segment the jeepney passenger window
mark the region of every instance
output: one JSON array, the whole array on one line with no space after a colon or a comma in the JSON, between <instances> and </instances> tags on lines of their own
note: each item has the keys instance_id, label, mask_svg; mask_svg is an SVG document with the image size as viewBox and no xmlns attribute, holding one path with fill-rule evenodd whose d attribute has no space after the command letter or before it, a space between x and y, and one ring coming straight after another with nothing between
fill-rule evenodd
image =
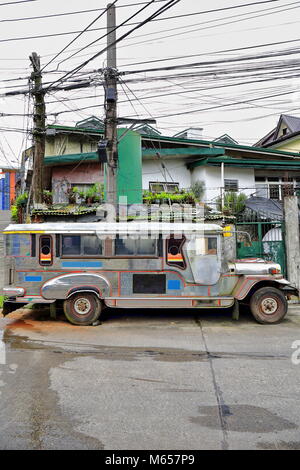
<instances>
[{"instance_id":1,"label":"jeepney passenger window","mask_svg":"<svg viewBox=\"0 0 300 470\"><path fill-rule=\"evenodd\" d=\"M137 241L137 240L132 239L128 238L121 238L117 237L115 241L115 254L120 256L125 255L134 256L135 254L135 245Z\"/></svg>"},{"instance_id":2,"label":"jeepney passenger window","mask_svg":"<svg viewBox=\"0 0 300 470\"><path fill-rule=\"evenodd\" d=\"M139 255L143 255L147 256L156 255L156 251L157 239L146 238L143 238L136 240L136 254Z\"/></svg>"},{"instance_id":3,"label":"jeepney passenger window","mask_svg":"<svg viewBox=\"0 0 300 470\"><path fill-rule=\"evenodd\" d=\"M39 257L40 265L47 266L52 265L52 237L50 236L43 236L41 237L40 238L40 244Z\"/></svg>"},{"instance_id":4,"label":"jeepney passenger window","mask_svg":"<svg viewBox=\"0 0 300 470\"><path fill-rule=\"evenodd\" d=\"M156 250L157 240L149 238L139 238L135 239L127 238L123 238L117 237L115 241L115 256L156 256Z\"/></svg>"},{"instance_id":5,"label":"jeepney passenger window","mask_svg":"<svg viewBox=\"0 0 300 470\"><path fill-rule=\"evenodd\" d=\"M77 256L93 256L102 255L102 241L98 239L97 235L62 235L62 255L72 256L76 257Z\"/></svg>"},{"instance_id":6,"label":"jeepney passenger window","mask_svg":"<svg viewBox=\"0 0 300 470\"><path fill-rule=\"evenodd\" d=\"M178 239L173 237L172 237L167 240L167 249L166 253L167 257L167 263L168 265L173 267L177 267L181 269L185 269L186 265L183 252L182 249L185 242L185 238Z\"/></svg>"},{"instance_id":7,"label":"jeepney passenger window","mask_svg":"<svg viewBox=\"0 0 300 470\"><path fill-rule=\"evenodd\" d=\"M84 235L86 236L82 236L82 254L85 255L101 255L102 253L102 244L101 240L99 240L97 236L93 235Z\"/></svg>"},{"instance_id":8,"label":"jeepney passenger window","mask_svg":"<svg viewBox=\"0 0 300 470\"><path fill-rule=\"evenodd\" d=\"M62 255L80 255L80 236L67 235L63 235L62 238Z\"/></svg>"}]
</instances>

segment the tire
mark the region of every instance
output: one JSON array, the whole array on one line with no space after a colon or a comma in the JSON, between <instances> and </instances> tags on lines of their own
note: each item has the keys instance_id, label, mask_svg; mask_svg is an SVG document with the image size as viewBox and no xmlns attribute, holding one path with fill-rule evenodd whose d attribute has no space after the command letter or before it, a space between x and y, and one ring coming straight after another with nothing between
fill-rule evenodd
<instances>
[{"instance_id":1,"label":"tire","mask_svg":"<svg viewBox=\"0 0 300 470\"><path fill-rule=\"evenodd\" d=\"M68 321L74 325L83 326L87 326L91 325L99 319L102 309L102 304L99 298L95 294L91 293L82 292L78 292L72 296L64 302L64 312L66 317Z\"/></svg>"},{"instance_id":2,"label":"tire","mask_svg":"<svg viewBox=\"0 0 300 470\"><path fill-rule=\"evenodd\" d=\"M273 287L263 287L254 292L250 300L250 309L252 314L258 323L265 324L273 324L280 323L287 313L288 307L287 301L284 295L280 290Z\"/></svg>"}]
</instances>

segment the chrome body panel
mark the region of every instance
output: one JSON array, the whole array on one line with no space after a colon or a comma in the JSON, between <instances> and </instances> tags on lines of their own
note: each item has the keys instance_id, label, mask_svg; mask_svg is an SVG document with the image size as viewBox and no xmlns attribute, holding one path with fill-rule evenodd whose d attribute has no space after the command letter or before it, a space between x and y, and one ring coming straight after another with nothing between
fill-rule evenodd
<instances>
[{"instance_id":1,"label":"chrome body panel","mask_svg":"<svg viewBox=\"0 0 300 470\"><path fill-rule=\"evenodd\" d=\"M2 290L2 292L3 296L10 297L23 297L25 293L25 289L24 288L12 287L4 287Z\"/></svg>"},{"instance_id":2,"label":"chrome body panel","mask_svg":"<svg viewBox=\"0 0 300 470\"><path fill-rule=\"evenodd\" d=\"M241 260L237 260L234 262L229 264L229 269L239 275L263 275L270 274L270 269L275 269L279 272L281 272L281 268L280 265L271 261L266 261L262 259L258 258L259 259L255 259L247 260L249 259Z\"/></svg>"},{"instance_id":3,"label":"chrome body panel","mask_svg":"<svg viewBox=\"0 0 300 470\"><path fill-rule=\"evenodd\" d=\"M97 274L81 273L76 274L71 274L63 275L48 281L43 285L41 289L41 293L44 298L48 300L57 299L65 299L69 297L72 291L85 287L89 290L91 288L97 292L100 298L105 298L110 296L111 288L109 283L107 279Z\"/></svg>"}]
</instances>

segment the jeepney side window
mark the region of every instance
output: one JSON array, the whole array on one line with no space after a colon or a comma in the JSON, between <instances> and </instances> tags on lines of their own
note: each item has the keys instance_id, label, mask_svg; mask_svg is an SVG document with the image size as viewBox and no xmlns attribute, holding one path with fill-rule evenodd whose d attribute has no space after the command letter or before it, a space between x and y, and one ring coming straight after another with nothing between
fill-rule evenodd
<instances>
[{"instance_id":1,"label":"jeepney side window","mask_svg":"<svg viewBox=\"0 0 300 470\"><path fill-rule=\"evenodd\" d=\"M63 235L62 238L62 255L80 255L80 236L68 235Z\"/></svg>"},{"instance_id":2,"label":"jeepney side window","mask_svg":"<svg viewBox=\"0 0 300 470\"><path fill-rule=\"evenodd\" d=\"M211 255L216 255L217 253L217 237L208 237L204 240L206 240L206 254Z\"/></svg>"},{"instance_id":3,"label":"jeepney side window","mask_svg":"<svg viewBox=\"0 0 300 470\"><path fill-rule=\"evenodd\" d=\"M6 237L5 244L5 250L6 256L11 257L31 257L31 239L29 234L9 234L4 236Z\"/></svg>"},{"instance_id":4,"label":"jeepney side window","mask_svg":"<svg viewBox=\"0 0 300 470\"><path fill-rule=\"evenodd\" d=\"M101 240L99 240L97 236L93 235L85 235L81 237L82 250L82 254L85 255L102 255L102 244Z\"/></svg>"},{"instance_id":5,"label":"jeepney side window","mask_svg":"<svg viewBox=\"0 0 300 470\"><path fill-rule=\"evenodd\" d=\"M53 260L53 256L52 237L50 236L41 236L40 239L39 260L41 266L47 266L52 265Z\"/></svg>"},{"instance_id":6,"label":"jeepney side window","mask_svg":"<svg viewBox=\"0 0 300 470\"><path fill-rule=\"evenodd\" d=\"M139 238L135 239L129 238L122 238L117 235L115 242L115 256L156 256L157 252L157 239L147 238Z\"/></svg>"},{"instance_id":7,"label":"jeepney side window","mask_svg":"<svg viewBox=\"0 0 300 470\"><path fill-rule=\"evenodd\" d=\"M69 256L83 256L97 256L102 255L103 251L103 245L102 241L98 239L97 235L62 235L62 255Z\"/></svg>"},{"instance_id":8,"label":"jeepney side window","mask_svg":"<svg viewBox=\"0 0 300 470\"><path fill-rule=\"evenodd\" d=\"M218 240L217 237L213 236L209 237L210 236L206 236L204 237L200 237L196 239L196 245L195 247L197 256L198 255L217 255Z\"/></svg>"},{"instance_id":9,"label":"jeepney side window","mask_svg":"<svg viewBox=\"0 0 300 470\"><path fill-rule=\"evenodd\" d=\"M186 240L185 237L179 238L178 239L173 236L171 236L167 241L166 254L167 260L166 260L168 265L173 267L177 267L181 269L185 269L186 268L186 264L185 259L183 252L183 246Z\"/></svg>"}]
</instances>

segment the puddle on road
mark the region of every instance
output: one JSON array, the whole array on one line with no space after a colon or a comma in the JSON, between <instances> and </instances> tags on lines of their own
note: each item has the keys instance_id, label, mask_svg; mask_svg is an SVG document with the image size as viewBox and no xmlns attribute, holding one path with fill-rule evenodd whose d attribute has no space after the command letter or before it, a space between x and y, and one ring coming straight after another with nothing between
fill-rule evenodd
<instances>
[{"instance_id":1,"label":"puddle on road","mask_svg":"<svg viewBox=\"0 0 300 470\"><path fill-rule=\"evenodd\" d=\"M226 424L226 429L229 431L257 433L267 433L286 430L289 429L296 429L297 425L264 408L250 405L228 405L222 409L222 414ZM201 406L199 409L200 416L193 417L189 418L192 423L211 428L216 429L220 428L219 410L218 406Z\"/></svg>"}]
</instances>

